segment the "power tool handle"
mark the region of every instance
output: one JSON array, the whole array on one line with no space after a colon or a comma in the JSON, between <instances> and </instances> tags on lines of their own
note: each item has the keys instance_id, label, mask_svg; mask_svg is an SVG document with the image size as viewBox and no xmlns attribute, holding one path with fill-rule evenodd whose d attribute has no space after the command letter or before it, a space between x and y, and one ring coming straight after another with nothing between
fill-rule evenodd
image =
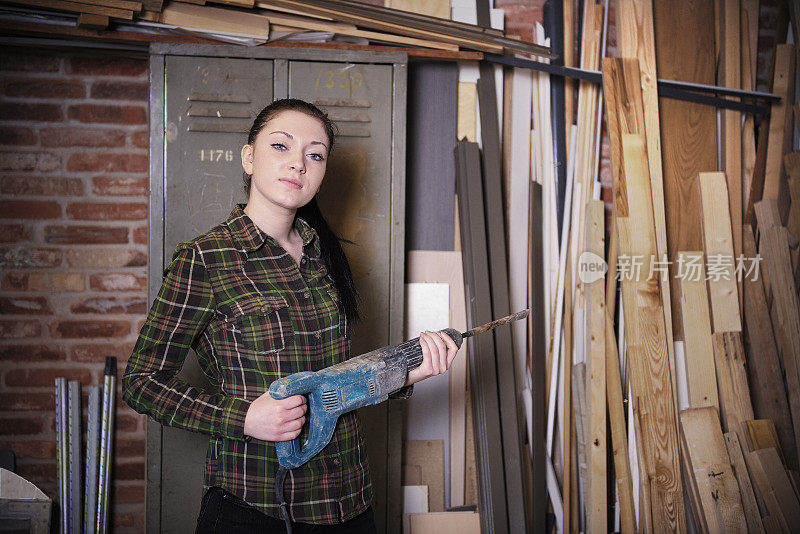
<instances>
[{"instance_id":1,"label":"power tool handle","mask_svg":"<svg viewBox=\"0 0 800 534\"><path fill-rule=\"evenodd\" d=\"M422 364L423 358L422 350L419 339L418 337L399 345L406 358L407 366L407 370L410 371L418 367ZM463 340L461 333L457 330L450 328L440 330L451 338L459 348L461 347Z\"/></svg>"}]
</instances>

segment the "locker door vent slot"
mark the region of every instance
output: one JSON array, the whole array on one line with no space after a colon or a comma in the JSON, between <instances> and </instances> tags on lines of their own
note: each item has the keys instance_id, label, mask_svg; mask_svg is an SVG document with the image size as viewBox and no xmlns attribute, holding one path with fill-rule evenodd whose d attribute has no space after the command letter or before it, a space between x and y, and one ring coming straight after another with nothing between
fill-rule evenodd
<instances>
[{"instance_id":1,"label":"locker door vent slot","mask_svg":"<svg viewBox=\"0 0 800 534\"><path fill-rule=\"evenodd\" d=\"M244 95L217 93L213 93L191 92L188 98L189 101L220 102L237 103L251 103L251 99Z\"/></svg>"},{"instance_id":2,"label":"locker door vent slot","mask_svg":"<svg viewBox=\"0 0 800 534\"><path fill-rule=\"evenodd\" d=\"M317 98L313 103L317 106L356 107L368 108L372 107L372 103L370 100L362 99L348 99L326 98Z\"/></svg>"}]
</instances>

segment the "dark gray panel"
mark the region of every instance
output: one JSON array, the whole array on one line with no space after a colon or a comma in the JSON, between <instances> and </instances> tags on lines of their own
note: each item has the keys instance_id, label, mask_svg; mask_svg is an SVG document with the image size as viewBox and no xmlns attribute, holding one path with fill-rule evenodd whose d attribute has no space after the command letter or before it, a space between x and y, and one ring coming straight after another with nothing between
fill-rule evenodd
<instances>
[{"instance_id":1,"label":"dark gray panel","mask_svg":"<svg viewBox=\"0 0 800 534\"><path fill-rule=\"evenodd\" d=\"M244 202L240 152L250 126L257 113L272 100L273 85L272 61L262 60L167 56L165 63L165 117L164 128L165 148L163 200L163 236L160 253L164 266L169 264L176 245L200 235L227 218L235 202ZM208 436L164 426L161 432L161 484L160 531L165 533L194 531L194 522L186 519L197 517L202 494L203 475ZM179 377L203 388L207 383L193 351L188 356Z\"/></svg>"},{"instance_id":2,"label":"dark gray panel","mask_svg":"<svg viewBox=\"0 0 800 534\"><path fill-rule=\"evenodd\" d=\"M426 62L409 64L408 92L407 199L406 250L453 250L454 242L455 164L451 155L455 147L457 131L457 94L458 72L456 64L449 62Z\"/></svg>"},{"instance_id":3,"label":"dark gray panel","mask_svg":"<svg viewBox=\"0 0 800 534\"><path fill-rule=\"evenodd\" d=\"M510 315L507 269L507 257L504 226L499 137L499 127L497 115L494 67L483 61L480 66L480 77L478 83L478 91L482 138L484 207L486 218L485 236L487 241L491 294L491 308L494 319ZM524 410L519 393L520 388L515 374L512 333L510 327L494 330L501 422L503 435L502 439L508 509L509 527L512 532L525 532L524 490L521 454L522 442L519 427L519 416ZM511 221L515 224L526 224L521 221Z\"/></svg>"},{"instance_id":4,"label":"dark gray panel","mask_svg":"<svg viewBox=\"0 0 800 534\"><path fill-rule=\"evenodd\" d=\"M533 428L532 433L534 437L546 436L546 419L545 382L547 353L546 340L547 333L544 308L547 304L544 295L544 273L542 185L531 181L530 198L532 217L530 228L531 236L530 266L532 278L532 296L530 322L532 333L532 363L531 367ZM544 439L534 439L532 445L533 487L533 507L530 528L532 532L544 532L546 528L547 501L546 482L546 470L547 453Z\"/></svg>"},{"instance_id":5,"label":"dark gray panel","mask_svg":"<svg viewBox=\"0 0 800 534\"><path fill-rule=\"evenodd\" d=\"M503 456L495 349L492 337L488 335L467 338L469 361L469 375L472 404L476 459L478 477L481 532L488 534L509 533ZM481 170L480 152L476 143L458 141L456 149L456 162L458 194L467 319L468 325L481 325L493 320L491 306Z\"/></svg>"},{"instance_id":6,"label":"dark gray panel","mask_svg":"<svg viewBox=\"0 0 800 534\"><path fill-rule=\"evenodd\" d=\"M260 110L272 101L273 87L272 61L243 59L167 56L166 61L166 115L165 136L167 140L166 158L165 219L169 223L165 226L164 243L165 262L169 262L175 245L203 233L226 218L235 202L245 202L242 186L241 149L252 121Z\"/></svg>"},{"instance_id":7,"label":"dark gray panel","mask_svg":"<svg viewBox=\"0 0 800 534\"><path fill-rule=\"evenodd\" d=\"M289 95L315 103L327 112L336 123L339 133L328 163L327 173L319 194L320 208L337 234L355 244L343 246L350 261L356 283L362 297L362 322L353 328L352 354L357 355L390 343L390 324L392 236L392 152L393 74L391 65L374 65L291 61L289 65ZM376 522L379 532L389 528L387 518L388 492L388 455L389 443L388 402L360 410L374 488Z\"/></svg>"}]
</instances>

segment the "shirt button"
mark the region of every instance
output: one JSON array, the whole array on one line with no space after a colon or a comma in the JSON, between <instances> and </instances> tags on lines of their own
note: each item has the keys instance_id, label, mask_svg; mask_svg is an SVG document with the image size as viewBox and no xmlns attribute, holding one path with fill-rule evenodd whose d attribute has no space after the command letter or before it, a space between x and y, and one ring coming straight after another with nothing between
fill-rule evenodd
<instances>
[{"instance_id":1,"label":"shirt button","mask_svg":"<svg viewBox=\"0 0 800 534\"><path fill-rule=\"evenodd\" d=\"M269 309L268 306L265 305L261 307L261 312L263 313L267 313L268 309Z\"/></svg>"},{"instance_id":2,"label":"shirt button","mask_svg":"<svg viewBox=\"0 0 800 534\"><path fill-rule=\"evenodd\" d=\"M303 298L309 299L310 297L310 293L308 292L304 292L303 296L305 297Z\"/></svg>"},{"instance_id":3,"label":"shirt button","mask_svg":"<svg viewBox=\"0 0 800 534\"><path fill-rule=\"evenodd\" d=\"M313 335L315 335L315 338L320 339L321 337L321 333L319 332L317 332Z\"/></svg>"},{"instance_id":4,"label":"shirt button","mask_svg":"<svg viewBox=\"0 0 800 534\"><path fill-rule=\"evenodd\" d=\"M305 263L306 262L306 258L304 257L301 258L301 263Z\"/></svg>"},{"instance_id":5,"label":"shirt button","mask_svg":"<svg viewBox=\"0 0 800 534\"><path fill-rule=\"evenodd\" d=\"M338 458L334 458L336 459L333 459L333 464L337 466L340 464L340 460Z\"/></svg>"}]
</instances>

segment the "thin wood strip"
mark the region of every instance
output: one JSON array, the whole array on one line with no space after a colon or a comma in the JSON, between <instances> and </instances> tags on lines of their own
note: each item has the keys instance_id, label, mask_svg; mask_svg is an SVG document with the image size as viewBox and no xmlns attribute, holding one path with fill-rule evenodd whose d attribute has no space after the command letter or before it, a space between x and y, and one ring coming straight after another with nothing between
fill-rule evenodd
<instances>
[{"instance_id":1,"label":"thin wood strip","mask_svg":"<svg viewBox=\"0 0 800 534\"><path fill-rule=\"evenodd\" d=\"M743 508L748 530L752 534L762 534L765 532L755 495L743 454L742 448L737 433L734 432L724 433L724 438L731 464L734 470L739 487Z\"/></svg>"},{"instance_id":2,"label":"thin wood strip","mask_svg":"<svg viewBox=\"0 0 800 534\"><path fill-rule=\"evenodd\" d=\"M720 411L723 429L727 432L737 432L741 436L747 435L745 421L754 419L746 371L742 332L718 332L713 335L714 354L716 365L717 381L720 398Z\"/></svg>"},{"instance_id":3,"label":"thin wood strip","mask_svg":"<svg viewBox=\"0 0 800 534\"><path fill-rule=\"evenodd\" d=\"M679 282L681 309L685 346L686 375L688 382L689 404L693 409L708 406L719 407L713 348L705 271L702 252L678 252L678 265L687 266L685 271L679 274Z\"/></svg>"},{"instance_id":4,"label":"thin wood strip","mask_svg":"<svg viewBox=\"0 0 800 534\"><path fill-rule=\"evenodd\" d=\"M800 152L792 152L784 156L784 168L787 174L791 204L786 226L791 236L796 240L800 240ZM795 287L800 289L800 246L793 251L792 258L795 274ZM795 121L800 125L800 121Z\"/></svg>"},{"instance_id":5,"label":"thin wood strip","mask_svg":"<svg viewBox=\"0 0 800 534\"><path fill-rule=\"evenodd\" d=\"M748 376L751 387L754 415L761 419L771 419L775 424L788 466L797 470L799 453L797 444L800 443L800 386L794 360L786 362L786 382L790 384L788 397L771 321L762 283L762 277L755 273L744 275L745 331L745 339L750 357L748 361ZM746 225L743 236L743 252L746 258L756 258L755 241L751 227ZM760 271L764 270L762 265Z\"/></svg>"},{"instance_id":6,"label":"thin wood strip","mask_svg":"<svg viewBox=\"0 0 800 534\"><path fill-rule=\"evenodd\" d=\"M713 333L742 331L738 302L738 292L734 274L734 254L728 200L727 187L724 173L700 173L698 182L701 204L701 216L704 246L709 274L708 283L712 314ZM711 263L715 265L714 276L711 277Z\"/></svg>"},{"instance_id":7,"label":"thin wood strip","mask_svg":"<svg viewBox=\"0 0 800 534\"><path fill-rule=\"evenodd\" d=\"M616 338L613 326L613 319L608 312L607 304L605 322L606 382L608 405L608 410L612 441L612 453L614 461L614 469L618 489L620 514L620 526L622 534L633 534L635 530L634 506L631 475L629 464L629 455L626 431L619 358L616 343Z\"/></svg>"},{"instance_id":8,"label":"thin wood strip","mask_svg":"<svg viewBox=\"0 0 800 534\"><path fill-rule=\"evenodd\" d=\"M312 14L326 16L336 20L381 31L404 35L428 40L432 40L466 47L487 52L502 53L503 46L495 44L479 41L464 37L457 37L443 33L419 29L412 26L384 22L377 19L351 14L346 11L311 5L305 2L292 0L272 0L268 3L264 2L257 2L255 6L271 9L278 7L287 7L293 9L306 11Z\"/></svg>"},{"instance_id":9,"label":"thin wood strip","mask_svg":"<svg viewBox=\"0 0 800 534\"><path fill-rule=\"evenodd\" d=\"M586 284L587 297L586 304L586 336L588 377L587 386L587 393L590 418L589 431L589 460L591 472L587 514L592 518L589 522L592 532L608 533L607 503L607 473L606 394L605 293L605 278L601 276L594 281ZM605 250L604 227L605 212L603 200L590 202L586 221L587 227L586 233L587 239L586 250L592 252L598 258L602 258Z\"/></svg>"},{"instance_id":10,"label":"thin wood strip","mask_svg":"<svg viewBox=\"0 0 800 534\"><path fill-rule=\"evenodd\" d=\"M742 213L742 126L740 113L732 110L724 110L723 114L724 134L723 140L724 154L724 169L727 182L729 210L732 231L734 258L738 258L742 250L742 237L741 233ZM741 62L740 29L740 0L722 0L720 4L723 22L722 28L724 36L724 52L722 60L724 86L737 88L741 86L740 66ZM742 296L740 290L737 294L740 315L742 307Z\"/></svg>"},{"instance_id":11,"label":"thin wood strip","mask_svg":"<svg viewBox=\"0 0 800 534\"><path fill-rule=\"evenodd\" d=\"M573 414L575 424L575 441L577 453L577 471L582 482L580 486L582 493L582 500L585 506L588 502L588 492L591 485L591 474L588 468L587 451L587 438L588 432L586 421L586 366L585 361L572 366L571 380L572 378Z\"/></svg>"},{"instance_id":12,"label":"thin wood strip","mask_svg":"<svg viewBox=\"0 0 800 534\"><path fill-rule=\"evenodd\" d=\"M788 245L788 230L783 227L760 229L759 252L763 258L764 268L769 274L773 297L770 313L778 347L787 372L787 380L790 392L800 381L800 337L800 303L794 282Z\"/></svg>"},{"instance_id":13,"label":"thin wood strip","mask_svg":"<svg viewBox=\"0 0 800 534\"><path fill-rule=\"evenodd\" d=\"M619 51L622 57L636 57L639 61L644 126L650 179L657 252L659 259L664 260L668 259L666 216L662 163L661 140L658 100L653 7L652 0L617 0L618 40ZM673 389L673 398L677 401L675 364L672 302L669 275L661 282L661 292Z\"/></svg>"},{"instance_id":14,"label":"thin wood strip","mask_svg":"<svg viewBox=\"0 0 800 534\"><path fill-rule=\"evenodd\" d=\"M632 389L639 409L645 463L642 469L654 475L649 481L653 525L659 528L685 528L675 405L663 313L658 280L652 277L645 281L642 276L637 280L622 279L623 297ZM657 252L652 214L652 200L644 142L640 135L632 135L625 132L642 130L633 128L632 124L642 125L643 117L638 114L622 113L625 108L642 109L634 103L641 98L640 71L636 60L607 58L603 61L604 87L612 152L614 197L620 255L637 256L644 260L643 271L648 272L650 263Z\"/></svg>"},{"instance_id":15,"label":"thin wood strip","mask_svg":"<svg viewBox=\"0 0 800 534\"><path fill-rule=\"evenodd\" d=\"M757 22L757 12L758 0L742 0L741 21L741 72L742 88L750 90L755 90L755 81L754 62L756 55L750 52L756 48L751 48L751 37L749 33L751 13L755 10L755 17ZM741 162L742 170L742 204L741 208L743 215L746 211L751 189L756 160L756 146L754 116L748 113L744 119L741 144L742 158ZM754 10L752 4L756 4ZM751 58L753 63L751 68Z\"/></svg>"},{"instance_id":16,"label":"thin wood strip","mask_svg":"<svg viewBox=\"0 0 800 534\"><path fill-rule=\"evenodd\" d=\"M638 404L645 461L644 468L650 476L649 481L653 524L656 529L685 529L675 408L666 341L663 310L660 298L658 281L652 277L646 280L622 279L622 289L631 373L631 385ZM622 161L614 159L614 184L615 198L623 196L616 191L626 191L628 217L617 217L620 255L638 256L644 259L643 271L648 271L649 263L656 252L652 211L652 200L643 138L638 135L623 134L621 140ZM639 71L635 61L606 59L604 63L604 85L608 110L609 124L614 123L619 113L613 103L629 101L624 96L625 88L618 83L625 74L638 76ZM640 92L638 83L632 86Z\"/></svg>"},{"instance_id":17,"label":"thin wood strip","mask_svg":"<svg viewBox=\"0 0 800 534\"><path fill-rule=\"evenodd\" d=\"M778 45L776 49L773 85L772 91L781 97L781 101L773 103L770 115L769 135L766 164L763 199L778 199L782 221L786 221L789 209L788 186L782 164L783 154L790 151L792 137L791 102L794 96L795 64L795 50L793 45Z\"/></svg>"}]
</instances>

